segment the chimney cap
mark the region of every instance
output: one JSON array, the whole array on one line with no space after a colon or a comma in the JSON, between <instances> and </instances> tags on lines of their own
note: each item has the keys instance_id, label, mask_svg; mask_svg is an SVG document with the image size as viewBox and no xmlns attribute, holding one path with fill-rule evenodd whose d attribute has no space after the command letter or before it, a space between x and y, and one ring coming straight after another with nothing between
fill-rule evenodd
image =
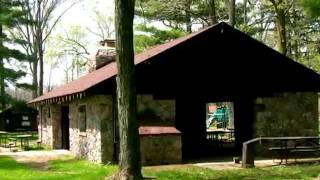
<instances>
[{"instance_id":1,"label":"chimney cap","mask_svg":"<svg viewBox=\"0 0 320 180\"><path fill-rule=\"evenodd\" d=\"M100 45L104 46L106 42L107 43L115 43L115 39L107 38L109 39L105 39L99 42L100 44Z\"/></svg>"}]
</instances>

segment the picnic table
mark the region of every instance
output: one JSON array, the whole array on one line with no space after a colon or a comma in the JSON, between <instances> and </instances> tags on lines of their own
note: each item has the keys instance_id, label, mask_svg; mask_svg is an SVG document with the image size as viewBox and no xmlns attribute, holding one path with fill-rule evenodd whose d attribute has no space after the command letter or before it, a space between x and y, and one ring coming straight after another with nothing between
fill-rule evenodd
<instances>
[{"instance_id":1,"label":"picnic table","mask_svg":"<svg viewBox=\"0 0 320 180\"><path fill-rule=\"evenodd\" d=\"M20 143L21 149L26 149L24 148L29 147L29 138L33 136L31 135L25 134L23 135L17 135L16 138L19 139L20 139Z\"/></svg>"},{"instance_id":2,"label":"picnic table","mask_svg":"<svg viewBox=\"0 0 320 180\"><path fill-rule=\"evenodd\" d=\"M280 145L278 146L268 148L269 150L277 152L280 154L281 164L283 161L283 159L285 159L285 163L287 163L287 160L290 153L295 152L300 152L315 151L320 150L319 141L320 137L308 137L299 136L295 137L279 137L272 139L280 141Z\"/></svg>"},{"instance_id":3,"label":"picnic table","mask_svg":"<svg viewBox=\"0 0 320 180\"><path fill-rule=\"evenodd\" d=\"M215 129L213 130L207 130L207 140L214 142L217 145L215 146L222 147L223 143L228 143L233 142L233 137L234 131L229 129Z\"/></svg>"},{"instance_id":4,"label":"picnic table","mask_svg":"<svg viewBox=\"0 0 320 180\"><path fill-rule=\"evenodd\" d=\"M226 132L223 130L208 130L207 133L207 139L210 140L214 140L218 141L219 139L219 135L222 135Z\"/></svg>"},{"instance_id":5,"label":"picnic table","mask_svg":"<svg viewBox=\"0 0 320 180\"><path fill-rule=\"evenodd\" d=\"M319 151L320 151L320 145L319 143L320 137L316 136L295 136L293 137L263 137L257 138L247 141L243 143L242 158L242 166L245 167L253 167L254 165L254 145L259 142L261 144L265 142L266 141L279 141L281 145L273 147L270 147L269 150L274 151L278 151L280 154L281 162L282 164L282 159L286 159L286 163L289 153L298 152ZM292 142L291 144L288 142Z\"/></svg>"},{"instance_id":6,"label":"picnic table","mask_svg":"<svg viewBox=\"0 0 320 180\"><path fill-rule=\"evenodd\" d=\"M4 147L6 144L6 136L8 133L4 131L0 131L0 145L1 147L4 139Z\"/></svg>"}]
</instances>

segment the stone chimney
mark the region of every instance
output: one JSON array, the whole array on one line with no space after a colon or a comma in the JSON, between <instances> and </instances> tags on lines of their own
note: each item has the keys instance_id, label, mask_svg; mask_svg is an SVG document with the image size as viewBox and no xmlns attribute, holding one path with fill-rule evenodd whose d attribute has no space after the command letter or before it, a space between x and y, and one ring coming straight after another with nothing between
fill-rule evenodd
<instances>
[{"instance_id":1,"label":"stone chimney","mask_svg":"<svg viewBox=\"0 0 320 180\"><path fill-rule=\"evenodd\" d=\"M114 61L115 61L116 55L115 44L115 40L113 39L104 39L106 40L100 41L100 45L101 45L98 50L96 54L96 69L98 69Z\"/></svg>"}]
</instances>

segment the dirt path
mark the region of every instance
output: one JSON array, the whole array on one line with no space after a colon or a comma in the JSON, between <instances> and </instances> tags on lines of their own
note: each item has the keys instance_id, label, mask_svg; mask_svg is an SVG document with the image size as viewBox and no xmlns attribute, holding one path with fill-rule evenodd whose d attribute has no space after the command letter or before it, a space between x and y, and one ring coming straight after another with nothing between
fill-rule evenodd
<instances>
[{"instance_id":1,"label":"dirt path","mask_svg":"<svg viewBox=\"0 0 320 180\"><path fill-rule=\"evenodd\" d=\"M67 157L72 157L71 151L63 150L41 151L33 151L13 152L9 152L8 149L0 148L0 156L9 156L14 158L17 162L26 164L37 169L42 170L46 170L48 167L48 162L54 160L63 159ZM194 162L187 164L166 165L156 166L152 166L144 167L144 169L149 170L156 171L177 169L195 167L193 166L208 168L215 170L223 170L242 169L241 164L236 164L231 161L225 161L221 162L206 162L198 163ZM255 160L255 166L261 168L265 168L280 165L278 160L272 161L274 160ZM320 162L320 158L313 158L309 159L299 159L295 161L290 159L287 164L300 163L314 162L316 161Z\"/></svg>"},{"instance_id":2,"label":"dirt path","mask_svg":"<svg viewBox=\"0 0 320 180\"><path fill-rule=\"evenodd\" d=\"M196 166L208 168L216 170L226 170L239 169L243 169L241 166L241 164L236 164L233 162L210 162L206 163L198 163L192 164ZM261 168L265 168L283 165L284 164L280 164L280 160L274 160L269 159L265 160L255 160L255 167ZM298 164L301 163L320 162L320 158L308 158L304 159L299 159L295 160L293 159L289 159L286 165Z\"/></svg>"},{"instance_id":3,"label":"dirt path","mask_svg":"<svg viewBox=\"0 0 320 180\"><path fill-rule=\"evenodd\" d=\"M215 170L231 170L242 169L241 164L237 164L231 161L225 161L223 162L208 162L194 163L186 164L170 165L152 166L144 167L144 169L153 171L172 170L177 169L195 167L193 166L207 168ZM269 160L255 160L255 167L262 168L267 168L276 166L280 166L280 160L273 160L267 159ZM293 159L288 160L288 164L286 165L302 163L315 162L320 162L320 158L311 158L309 159L303 159L291 160Z\"/></svg>"},{"instance_id":4,"label":"dirt path","mask_svg":"<svg viewBox=\"0 0 320 180\"><path fill-rule=\"evenodd\" d=\"M9 156L14 158L17 162L22 163L37 169L44 170L48 168L48 162L53 160L64 159L64 158L72 156L71 152L70 152L66 150L62 150L42 151L32 151L12 152L8 152L8 150L1 147L0 152L0 156Z\"/></svg>"}]
</instances>

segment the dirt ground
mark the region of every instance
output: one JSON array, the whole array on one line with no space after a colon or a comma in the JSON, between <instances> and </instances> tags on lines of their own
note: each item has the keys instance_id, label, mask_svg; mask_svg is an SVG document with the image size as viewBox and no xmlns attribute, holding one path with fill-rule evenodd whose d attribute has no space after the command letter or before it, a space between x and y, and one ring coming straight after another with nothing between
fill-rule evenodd
<instances>
[{"instance_id":1,"label":"dirt ground","mask_svg":"<svg viewBox=\"0 0 320 180\"><path fill-rule=\"evenodd\" d=\"M27 164L32 167L39 169L47 169L47 163L52 160L56 160L65 158L67 156L72 156L71 152L66 150L39 151L29 151L15 152L11 152L6 148L0 148L0 155L9 156L15 158L18 162ZM195 162L183 164L170 165L152 166L144 167L144 169L155 171L168 170L183 168L193 167L194 166L208 168L216 170L221 170L242 169L241 164L237 164L232 161L210 162L203 162L203 161L199 163ZM267 159L269 160L255 160L255 166L260 168L264 168L281 165L279 160L273 160ZM302 163L309 162L320 161L320 158L313 158L311 159L300 159L294 160L292 159L288 160L288 164L297 163Z\"/></svg>"},{"instance_id":2,"label":"dirt ground","mask_svg":"<svg viewBox=\"0 0 320 180\"><path fill-rule=\"evenodd\" d=\"M17 162L27 164L32 167L39 169L46 169L49 161L61 159L65 158L67 156L72 156L71 152L66 150L62 150L42 151L27 151L15 152L11 152L6 148L0 148L0 156L9 156L14 158Z\"/></svg>"},{"instance_id":3,"label":"dirt ground","mask_svg":"<svg viewBox=\"0 0 320 180\"><path fill-rule=\"evenodd\" d=\"M231 161L225 161L221 162L206 162L196 163L196 162L188 164L168 165L155 166L151 166L145 167L145 169L154 171L169 170L183 168L196 166L199 167L207 168L215 170L227 170L242 169L241 164L237 164ZM276 159L277 160L266 159L268 160L255 160L255 167L262 168L266 168L270 167L283 165L285 163L280 164L281 161ZM319 161L320 163L320 158L311 158L309 159L296 159L298 160L290 159L288 160L287 164L292 164L305 163Z\"/></svg>"}]
</instances>

